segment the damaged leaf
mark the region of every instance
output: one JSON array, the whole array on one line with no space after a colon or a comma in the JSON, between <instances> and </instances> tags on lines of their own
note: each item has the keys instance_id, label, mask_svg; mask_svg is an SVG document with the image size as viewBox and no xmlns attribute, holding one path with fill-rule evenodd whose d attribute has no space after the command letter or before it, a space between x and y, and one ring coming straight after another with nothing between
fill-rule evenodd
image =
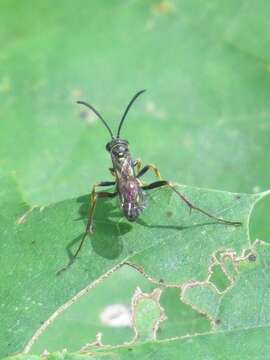
<instances>
[{"instance_id":1,"label":"damaged leaf","mask_svg":"<svg viewBox=\"0 0 270 360\"><path fill-rule=\"evenodd\" d=\"M0 208L0 217L8 217L4 227L0 227L2 240L1 244L2 272L5 276L1 286L1 303L5 316L4 322L5 326L1 327L0 342L1 356L25 349L30 350L33 343L49 324L77 299L127 261L158 282L162 278L164 284L180 285L191 279L204 280L212 254L221 249L232 249L240 255L244 248L248 248L250 244L247 236L249 215L254 205L264 194L250 195L243 194L239 195L224 192L180 186L177 187L193 202L217 215L227 219L242 221L242 226L230 226L214 222L201 214L194 211L190 214L189 209L168 189L161 189L153 192L149 198L147 208L138 222L132 225L121 217L116 201L103 201L98 204L94 225L95 229L94 235L88 238L77 260L67 271L57 277L56 272L68 262L68 249L73 252L85 228L89 203L87 196L61 202L42 208L36 207L29 211L29 207L24 205L13 178L0 177L1 203L7 204L12 195L13 201L10 206ZM18 221L23 215L24 222ZM170 212L170 216L166 217L166 212Z\"/></svg>"},{"instance_id":2,"label":"damaged leaf","mask_svg":"<svg viewBox=\"0 0 270 360\"><path fill-rule=\"evenodd\" d=\"M164 312L164 310L160 305L159 301L160 301L161 290L157 288L150 294L143 293L138 287L132 299L132 313L133 325L135 333L134 342L141 341L145 341L156 340L156 336L160 323L166 319Z\"/></svg>"},{"instance_id":3,"label":"damaged leaf","mask_svg":"<svg viewBox=\"0 0 270 360\"><path fill-rule=\"evenodd\" d=\"M156 359L158 353L158 358L163 359L178 360L180 353L183 360L189 360L192 351L192 358L196 360L207 358L212 358L216 360L222 360L227 359L236 360L244 358L249 360L258 359L262 360L269 358L270 348L269 338L270 328L270 303L269 292L264 291L270 287L269 272L270 245L262 242L256 242L256 261L247 259L241 261L239 278L232 288L223 294L216 294L218 306L214 305L215 301L205 305L209 299L209 291L213 292L206 283L203 291L200 291L200 297L196 300L195 294L189 297L190 305L192 300L197 302L197 306L203 308L205 303L204 311L210 316L214 316L216 321L212 331L203 334L191 335L164 340L148 341L142 343L126 344L116 347L106 347L98 349L94 349L87 354L54 353L47 356L46 360L111 360ZM42 360L37 356L33 357L26 355L9 358L13 360ZM188 290L192 292L195 287L190 287L183 296L187 299ZM204 284L197 284L202 290ZM209 308L215 309L212 313Z\"/></svg>"},{"instance_id":4,"label":"damaged leaf","mask_svg":"<svg viewBox=\"0 0 270 360\"><path fill-rule=\"evenodd\" d=\"M270 278L268 274L270 266L270 245L257 240L252 249L252 254L232 260L238 263L239 269L239 273L237 277L230 287L223 292L218 292L216 288L208 281L196 284L187 284L183 287L182 300L206 315L211 319L216 331L227 331L260 327L270 327L270 294L268 290L270 287Z\"/></svg>"}]
</instances>

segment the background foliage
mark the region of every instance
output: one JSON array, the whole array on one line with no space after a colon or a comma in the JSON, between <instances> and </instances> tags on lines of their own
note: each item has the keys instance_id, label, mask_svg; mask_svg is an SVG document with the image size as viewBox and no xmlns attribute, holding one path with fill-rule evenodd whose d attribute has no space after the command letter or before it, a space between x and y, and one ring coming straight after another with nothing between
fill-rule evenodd
<instances>
[{"instance_id":1,"label":"background foliage","mask_svg":"<svg viewBox=\"0 0 270 360\"><path fill-rule=\"evenodd\" d=\"M21 3L14 0L2 0L0 7L0 160L2 180L1 247L17 254L18 273L20 268L31 267L32 255L15 246L11 249L5 245L15 243L8 226L33 206L49 206L49 211L61 207L61 221L57 221L59 213L55 212L55 222L50 238L44 237L41 254L40 231L47 232L43 214L37 208L32 216L39 216L38 228L28 230L28 236L24 235L25 243L36 241L35 256L47 256L49 262L60 264L62 260L53 255L50 245L64 229L74 238L78 233L71 219L79 207L86 209L86 198L76 203L67 201L88 193L94 182L109 179L110 159L104 148L109 136L98 120L75 103L79 98L88 101L97 107L114 129L130 97L138 90L144 88L148 90L132 110L123 130L123 136L129 140L134 157L140 157L144 163L156 163L164 177L183 184L246 193L255 193L269 189L269 92L270 88L269 65L269 37L268 4L260 0L255 3L251 1L153 1L94 0L87 2L55 1ZM60 323L57 333L63 332L63 339L56 338L53 332L36 344L36 351L41 351L45 347L54 350L64 347L66 337L71 336L74 340L70 350L75 350L98 331L105 332L106 343L116 343L132 337L131 329L104 329L98 318L86 320L84 314L87 307L98 309L91 313L99 312L109 294L114 294L111 301L129 304L132 292L139 283L146 292L154 287L133 270L123 268L111 283L109 278L81 304ZM173 289L167 289L161 298L170 321L161 324L161 336L166 337L209 330L209 321L199 315L187 305L179 304L178 293ZM269 199L265 199L256 208L251 225L251 239L259 238L268 241L268 225ZM15 283L10 297L15 298L21 284ZM1 252L1 267L10 265ZM85 326L77 343L73 335ZM67 256L63 245L58 242L59 250L63 249L63 260ZM18 242L22 246L17 228L13 228ZM76 324L67 335L72 319ZM7 293L1 291L0 296L6 300ZM37 269L33 267L33 283ZM126 281L130 289L120 285Z\"/></svg>"}]
</instances>

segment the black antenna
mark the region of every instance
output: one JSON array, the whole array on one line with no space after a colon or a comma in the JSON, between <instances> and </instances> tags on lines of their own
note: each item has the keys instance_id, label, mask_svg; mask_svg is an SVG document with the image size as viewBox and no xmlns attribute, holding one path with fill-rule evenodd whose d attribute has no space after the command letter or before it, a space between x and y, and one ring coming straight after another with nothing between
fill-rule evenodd
<instances>
[{"instance_id":1,"label":"black antenna","mask_svg":"<svg viewBox=\"0 0 270 360\"><path fill-rule=\"evenodd\" d=\"M83 101L77 101L78 104L80 104L84 105L92 110L101 120L104 124L108 130L112 138L113 140L114 138L113 134L110 128L104 119L99 113L96 109L89 104Z\"/></svg>"},{"instance_id":2,"label":"black antenna","mask_svg":"<svg viewBox=\"0 0 270 360\"><path fill-rule=\"evenodd\" d=\"M146 91L145 89L143 90L142 90L135 94L134 96L129 103L122 117L119 125L117 134L117 138L119 138L122 125L127 114L130 108L138 96L142 94L142 93Z\"/></svg>"}]
</instances>

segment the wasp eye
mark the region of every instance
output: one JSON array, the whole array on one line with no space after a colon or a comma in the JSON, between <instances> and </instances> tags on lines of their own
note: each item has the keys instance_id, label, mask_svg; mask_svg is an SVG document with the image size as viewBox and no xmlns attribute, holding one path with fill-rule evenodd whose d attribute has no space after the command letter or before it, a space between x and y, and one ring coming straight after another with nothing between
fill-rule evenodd
<instances>
[{"instance_id":1,"label":"wasp eye","mask_svg":"<svg viewBox=\"0 0 270 360\"><path fill-rule=\"evenodd\" d=\"M111 150L111 146L110 142L106 144L106 149L109 153Z\"/></svg>"}]
</instances>

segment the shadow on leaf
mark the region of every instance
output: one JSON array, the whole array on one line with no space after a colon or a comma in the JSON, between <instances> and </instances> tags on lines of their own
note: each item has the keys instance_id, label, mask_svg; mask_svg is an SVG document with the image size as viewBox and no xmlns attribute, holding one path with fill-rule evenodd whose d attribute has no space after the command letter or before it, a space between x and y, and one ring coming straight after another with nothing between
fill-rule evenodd
<instances>
[{"instance_id":1,"label":"shadow on leaf","mask_svg":"<svg viewBox=\"0 0 270 360\"><path fill-rule=\"evenodd\" d=\"M111 260L117 259L121 254L123 250L123 240L122 236L132 230L133 226L125 221L121 221L122 217L119 212L119 209L113 200L104 198L98 202L94 216L94 233L86 236L84 242L91 241L92 249L96 254L104 258ZM212 225L225 225L217 221L205 222L197 224L185 225L153 224L149 224L140 218L135 222L138 224L147 228L151 228L168 229L181 231L201 227ZM82 240L85 233L83 233L71 241L66 248L68 255L69 261L67 266L57 273L60 273L70 267L75 260L74 254L80 245L80 241ZM79 208L79 217L74 221L85 221L85 228L88 220L89 208L90 204L89 200L89 196L78 197L77 202L81 204ZM77 254L80 255L81 251Z\"/></svg>"},{"instance_id":2,"label":"shadow on leaf","mask_svg":"<svg viewBox=\"0 0 270 360\"><path fill-rule=\"evenodd\" d=\"M95 253L104 258L112 260L117 258L121 255L123 248L123 243L121 236L132 230L132 225L119 221L121 218L118 209L113 204L111 199L107 199L103 198L97 205L94 217L94 234L86 235L85 242L91 241L92 248ZM77 201L82 205L79 208L79 217L74 221L84 221L86 227L88 219L89 208L90 204L89 200L89 196L78 197ZM65 271L75 261L74 254L76 250L76 244L78 247L85 233L83 233L74 239L67 245L66 250L68 255L69 261L68 265L59 272Z\"/></svg>"}]
</instances>

